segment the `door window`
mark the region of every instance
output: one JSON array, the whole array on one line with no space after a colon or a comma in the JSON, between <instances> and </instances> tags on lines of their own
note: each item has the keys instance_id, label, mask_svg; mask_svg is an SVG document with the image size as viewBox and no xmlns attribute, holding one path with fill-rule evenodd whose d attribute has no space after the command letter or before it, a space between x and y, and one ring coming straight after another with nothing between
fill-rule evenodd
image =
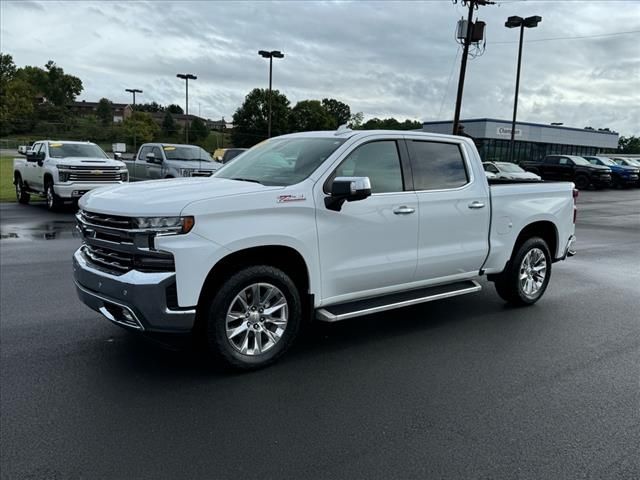
<instances>
[{"instance_id":1,"label":"door window","mask_svg":"<svg viewBox=\"0 0 640 480\"><path fill-rule=\"evenodd\" d=\"M334 173L333 177L369 177L373 194L377 193L400 192L404 190L401 165L396 141L390 140L369 142L355 149L341 164Z\"/></svg>"},{"instance_id":2,"label":"door window","mask_svg":"<svg viewBox=\"0 0 640 480\"><path fill-rule=\"evenodd\" d=\"M484 164L484 170L489 172L497 174L499 172L498 168L491 164Z\"/></svg>"},{"instance_id":3,"label":"door window","mask_svg":"<svg viewBox=\"0 0 640 480\"><path fill-rule=\"evenodd\" d=\"M560 158L558 163L561 165L569 165L571 164L569 159L562 157L564 158Z\"/></svg>"},{"instance_id":4,"label":"door window","mask_svg":"<svg viewBox=\"0 0 640 480\"><path fill-rule=\"evenodd\" d=\"M469 180L465 162L458 144L421 141L409 141L412 157L412 166L415 190L434 190L458 188L467 184Z\"/></svg>"},{"instance_id":5,"label":"door window","mask_svg":"<svg viewBox=\"0 0 640 480\"><path fill-rule=\"evenodd\" d=\"M151 152L151 147L147 147L144 147L140 150L138 159L144 161L146 161L146 155Z\"/></svg>"},{"instance_id":6,"label":"door window","mask_svg":"<svg viewBox=\"0 0 640 480\"><path fill-rule=\"evenodd\" d=\"M151 152L152 153L154 153L155 159L159 161L162 160L163 160L163 155L161 149L158 147L152 147Z\"/></svg>"}]
</instances>

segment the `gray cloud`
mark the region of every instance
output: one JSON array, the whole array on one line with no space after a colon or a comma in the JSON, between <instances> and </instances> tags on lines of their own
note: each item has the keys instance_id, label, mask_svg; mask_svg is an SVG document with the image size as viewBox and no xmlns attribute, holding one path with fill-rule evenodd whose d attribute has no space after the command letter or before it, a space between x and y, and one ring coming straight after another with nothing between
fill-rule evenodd
<instances>
[{"instance_id":1,"label":"gray cloud","mask_svg":"<svg viewBox=\"0 0 640 480\"><path fill-rule=\"evenodd\" d=\"M251 88L267 85L267 62L256 54L258 49L281 49L287 57L274 63L274 87L285 93L293 103L306 98L334 97L349 103L354 111L363 111L365 115L432 120L452 118L460 58L453 36L455 23L465 10L447 0L416 2L185 2L3 2L2 47L21 65L41 65L50 59L83 79L85 87L82 97L91 100L105 96L115 101L128 101L124 88L137 87L145 91L139 100L184 104L184 85L174 75L186 71L198 74L198 80L190 84L190 110L210 117L231 116ZM462 117L510 117L514 91L517 31L502 27L506 16L542 14L543 21L538 28L526 31L519 119L537 122L560 121L573 126L611 127L627 135L640 133L640 119L636 105L640 104L640 55L637 49L639 34L570 40L540 41L547 38L598 35L624 30L640 30L640 4L632 2L584 2L578 11L574 2L503 2L479 9L479 17L487 23L487 48L485 54L469 62ZM38 10L38 28L25 35L23 25L33 23L34 8Z\"/></svg>"}]
</instances>

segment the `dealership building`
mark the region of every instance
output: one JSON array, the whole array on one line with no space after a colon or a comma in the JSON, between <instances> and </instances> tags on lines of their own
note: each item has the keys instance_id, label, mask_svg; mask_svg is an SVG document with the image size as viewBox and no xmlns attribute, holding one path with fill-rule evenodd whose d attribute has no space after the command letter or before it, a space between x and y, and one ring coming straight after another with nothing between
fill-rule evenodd
<instances>
[{"instance_id":1,"label":"dealership building","mask_svg":"<svg viewBox=\"0 0 640 480\"><path fill-rule=\"evenodd\" d=\"M619 134L608 129L602 130L574 128L557 125L517 122L515 132L514 159L517 161L530 159L535 160L551 154L579 155L596 155L600 153L617 149L618 145ZM509 145L511 133L511 121L483 118L477 119L460 120L460 124L464 126L464 133L473 138L484 161L508 161ZM453 127L453 121L438 121L436 122L424 122L422 130L427 132L451 134Z\"/></svg>"}]
</instances>

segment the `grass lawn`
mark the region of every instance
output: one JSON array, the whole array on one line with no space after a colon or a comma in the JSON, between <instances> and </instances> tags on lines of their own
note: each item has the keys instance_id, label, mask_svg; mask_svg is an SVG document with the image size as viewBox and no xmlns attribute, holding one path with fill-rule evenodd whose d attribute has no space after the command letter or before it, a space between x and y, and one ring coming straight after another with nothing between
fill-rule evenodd
<instances>
[{"instance_id":1,"label":"grass lawn","mask_svg":"<svg viewBox=\"0 0 640 480\"><path fill-rule=\"evenodd\" d=\"M13 184L13 157L5 156L0 156L0 202L12 202L16 201L15 192L15 188Z\"/></svg>"}]
</instances>

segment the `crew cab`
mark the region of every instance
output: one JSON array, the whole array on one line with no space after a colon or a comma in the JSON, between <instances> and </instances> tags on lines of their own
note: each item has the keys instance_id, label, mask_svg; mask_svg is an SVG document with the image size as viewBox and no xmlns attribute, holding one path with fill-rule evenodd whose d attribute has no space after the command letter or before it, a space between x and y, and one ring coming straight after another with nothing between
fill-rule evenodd
<instances>
[{"instance_id":1,"label":"crew cab","mask_svg":"<svg viewBox=\"0 0 640 480\"><path fill-rule=\"evenodd\" d=\"M611 170L608 166L593 165L583 157L568 155L549 155L538 161L523 161L519 163L523 169L541 176L545 180L569 181L574 182L578 189L585 189L591 186L598 188L610 186L612 181Z\"/></svg>"},{"instance_id":2,"label":"crew cab","mask_svg":"<svg viewBox=\"0 0 640 480\"><path fill-rule=\"evenodd\" d=\"M612 182L614 186L622 188L621 187L633 186L638 183L640 171L637 167L632 167L618 164L608 157L598 156L586 156L585 159L593 165L604 166L610 168L612 173Z\"/></svg>"},{"instance_id":3,"label":"crew cab","mask_svg":"<svg viewBox=\"0 0 640 480\"><path fill-rule=\"evenodd\" d=\"M24 152L25 158L15 158L13 162L13 175L17 201L23 204L29 203L31 195L45 196L48 209L57 210L67 201L76 201L85 193L95 188L113 184L119 185L128 181L127 169L123 162L109 158L99 146L90 142L62 141L43 140L35 142L30 148L17 150Z\"/></svg>"},{"instance_id":4,"label":"crew cab","mask_svg":"<svg viewBox=\"0 0 640 480\"><path fill-rule=\"evenodd\" d=\"M129 330L153 334L192 334L201 339L212 356L236 368L249 369L269 365L291 346L302 326L311 320L331 322L479 291L478 277L487 276L503 299L515 305L530 305L540 300L548 286L553 263L573 254L576 190L571 182L540 183L511 181L489 186L474 141L465 137L416 132L380 131L353 131L342 128L335 132L306 132L272 138L257 145L207 178L175 179L138 183L91 192L81 199L77 219L84 241L72 258L79 299L111 321Z\"/></svg>"},{"instance_id":5,"label":"crew cab","mask_svg":"<svg viewBox=\"0 0 640 480\"><path fill-rule=\"evenodd\" d=\"M195 145L156 143L146 143L141 146L133 159L124 160L129 172L132 181L149 180L182 177L208 177L222 165L213 160L209 153L200 147Z\"/></svg>"}]
</instances>

